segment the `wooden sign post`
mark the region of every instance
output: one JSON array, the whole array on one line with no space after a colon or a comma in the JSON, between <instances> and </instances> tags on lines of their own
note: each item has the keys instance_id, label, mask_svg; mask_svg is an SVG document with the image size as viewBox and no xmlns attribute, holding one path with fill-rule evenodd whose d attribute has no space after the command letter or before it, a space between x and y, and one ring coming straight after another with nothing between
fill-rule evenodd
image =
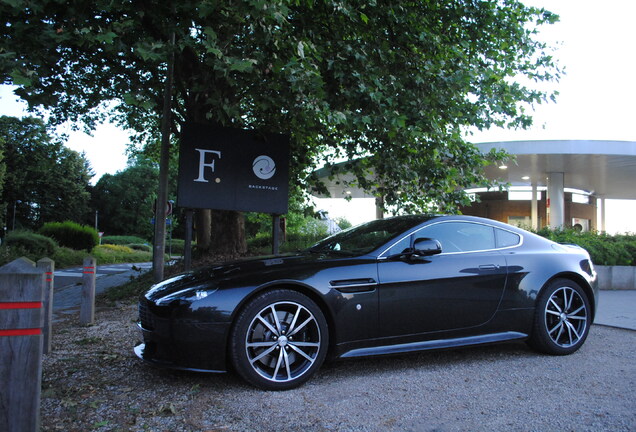
<instances>
[{"instance_id":1,"label":"wooden sign post","mask_svg":"<svg viewBox=\"0 0 636 432\"><path fill-rule=\"evenodd\" d=\"M83 262L83 284L80 309L80 323L85 325L94 324L95 304L96 274L96 260L92 257L86 257Z\"/></svg>"},{"instance_id":2,"label":"wooden sign post","mask_svg":"<svg viewBox=\"0 0 636 432\"><path fill-rule=\"evenodd\" d=\"M43 354L49 354L51 350L52 328L53 297L54 293L54 280L55 262L48 258L43 258L37 261L37 268L44 270L45 274L44 303L43 304L44 314L43 337Z\"/></svg>"},{"instance_id":3,"label":"wooden sign post","mask_svg":"<svg viewBox=\"0 0 636 432\"><path fill-rule=\"evenodd\" d=\"M20 258L0 268L0 430L8 432L29 432L39 430L40 422L40 401L42 370L42 337L45 273L42 269L36 268L33 262L25 258Z\"/></svg>"}]
</instances>

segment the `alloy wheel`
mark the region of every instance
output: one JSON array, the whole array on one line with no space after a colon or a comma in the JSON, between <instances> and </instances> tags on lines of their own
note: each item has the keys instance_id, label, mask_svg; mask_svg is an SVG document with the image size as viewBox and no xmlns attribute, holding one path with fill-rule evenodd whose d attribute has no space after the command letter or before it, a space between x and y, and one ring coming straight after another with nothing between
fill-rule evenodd
<instances>
[{"instance_id":1,"label":"alloy wheel","mask_svg":"<svg viewBox=\"0 0 636 432\"><path fill-rule=\"evenodd\" d=\"M549 337L555 344L563 348L568 348L574 346L586 335L586 331L588 324L588 313L586 304L581 295L572 287L564 286L555 290L547 301L545 308L545 326Z\"/></svg>"},{"instance_id":2,"label":"alloy wheel","mask_svg":"<svg viewBox=\"0 0 636 432\"><path fill-rule=\"evenodd\" d=\"M245 340L245 349L249 363L255 372L270 382L283 383L292 381L304 375L318 359L321 347L321 335L320 328L315 316L305 307L298 303L290 301L281 301L269 305L260 310L254 317L248 327Z\"/></svg>"}]
</instances>

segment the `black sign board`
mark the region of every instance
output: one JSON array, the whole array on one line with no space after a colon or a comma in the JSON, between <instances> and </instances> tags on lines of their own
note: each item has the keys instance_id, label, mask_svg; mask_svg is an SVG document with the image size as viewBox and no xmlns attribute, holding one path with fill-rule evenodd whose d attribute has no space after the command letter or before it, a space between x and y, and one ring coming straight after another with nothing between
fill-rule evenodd
<instances>
[{"instance_id":1,"label":"black sign board","mask_svg":"<svg viewBox=\"0 0 636 432\"><path fill-rule=\"evenodd\" d=\"M289 136L274 134L262 134L258 132L196 124L189 124L184 127L180 148L178 188L178 203L179 207L264 212L262 213L284 214L288 209L289 145Z\"/></svg>"}]
</instances>

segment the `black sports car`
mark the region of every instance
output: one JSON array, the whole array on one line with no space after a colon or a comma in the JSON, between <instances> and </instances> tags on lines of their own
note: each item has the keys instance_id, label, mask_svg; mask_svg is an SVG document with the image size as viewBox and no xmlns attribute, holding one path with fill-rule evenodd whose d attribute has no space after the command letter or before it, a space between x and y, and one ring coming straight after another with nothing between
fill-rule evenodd
<instances>
[{"instance_id":1,"label":"black sports car","mask_svg":"<svg viewBox=\"0 0 636 432\"><path fill-rule=\"evenodd\" d=\"M157 365L197 371L225 372L230 364L247 382L265 389L290 389L303 383L315 373L326 358L346 358L475 345L525 339L539 351L560 355L574 353L585 341L596 310L598 289L595 270L587 252L577 246L561 245L515 227L487 219L463 216L421 216L396 217L372 221L333 235L301 253L233 262L182 274L155 285L140 298L139 314L144 343L134 349L139 357Z\"/></svg>"}]
</instances>

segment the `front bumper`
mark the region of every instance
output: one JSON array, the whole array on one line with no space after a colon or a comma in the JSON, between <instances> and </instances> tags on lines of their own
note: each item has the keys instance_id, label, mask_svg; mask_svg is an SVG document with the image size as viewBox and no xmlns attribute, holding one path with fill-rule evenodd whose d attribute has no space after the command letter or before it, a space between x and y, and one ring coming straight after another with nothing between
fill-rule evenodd
<instances>
[{"instance_id":1,"label":"front bumper","mask_svg":"<svg viewBox=\"0 0 636 432\"><path fill-rule=\"evenodd\" d=\"M172 362L167 361L159 358L148 353L145 342L134 347L134 352L138 358L152 365L157 367L161 367L178 370L182 370L198 372L215 373L225 373L226 370L201 369L189 367L181 366Z\"/></svg>"},{"instance_id":2,"label":"front bumper","mask_svg":"<svg viewBox=\"0 0 636 432\"><path fill-rule=\"evenodd\" d=\"M204 315L198 315L195 320L188 311L175 308L157 306L153 303L142 300L140 304L140 320L138 324L141 331L143 343L136 346L134 350L136 355L143 360L157 366L175 369L205 372L225 372L227 368L227 350L226 344L230 323L205 322Z\"/></svg>"}]
</instances>

